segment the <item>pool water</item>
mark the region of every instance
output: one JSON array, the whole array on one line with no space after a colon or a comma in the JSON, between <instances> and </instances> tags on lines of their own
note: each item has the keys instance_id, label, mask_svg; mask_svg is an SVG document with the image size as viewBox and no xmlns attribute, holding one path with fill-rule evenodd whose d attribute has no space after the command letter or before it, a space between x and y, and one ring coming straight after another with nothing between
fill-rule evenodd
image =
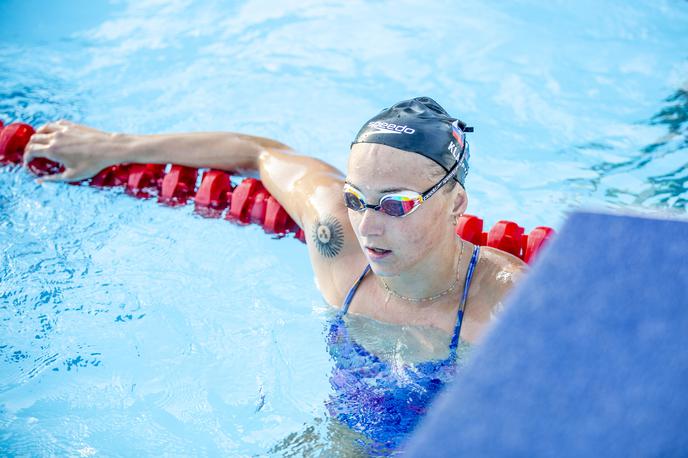
<instances>
[{"instance_id":1,"label":"pool water","mask_svg":"<svg viewBox=\"0 0 688 458\"><path fill-rule=\"evenodd\" d=\"M4 0L0 5L0 119L38 124L62 117L112 131L143 133L208 130L231 130L272 137L345 170L349 143L364 120L398 100L428 94L476 129L470 136L472 159L468 180L469 211L484 218L488 226L500 219L513 219L529 230L538 224L558 227L569 210L580 206L685 215L688 193L688 2L675 0L615 2L412 2L113 1L109 2ZM304 247L292 239L272 239L255 226L243 227L195 215L190 207L171 209L125 196L122 191L37 183L20 167L1 167L0 182L0 454L12 456L186 456L351 455L363 453L362 440L328 419L325 409L331 365L323 336L333 312L317 292ZM364 321L354 325L369 345L387 345L388 358L419 358L412 331ZM429 333L433 348L442 338Z\"/></svg>"}]
</instances>

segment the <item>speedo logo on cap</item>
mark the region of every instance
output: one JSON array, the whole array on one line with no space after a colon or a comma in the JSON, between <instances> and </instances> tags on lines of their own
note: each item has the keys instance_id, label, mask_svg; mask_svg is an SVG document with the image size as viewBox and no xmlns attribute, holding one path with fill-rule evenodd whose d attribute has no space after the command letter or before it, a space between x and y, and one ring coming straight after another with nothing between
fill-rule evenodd
<instances>
[{"instance_id":1,"label":"speedo logo on cap","mask_svg":"<svg viewBox=\"0 0 688 458\"><path fill-rule=\"evenodd\" d=\"M405 125L396 125L396 124L379 121L375 121L368 124L370 128L371 127L375 129L375 133L404 134L411 134L415 133L415 129L409 127Z\"/></svg>"}]
</instances>

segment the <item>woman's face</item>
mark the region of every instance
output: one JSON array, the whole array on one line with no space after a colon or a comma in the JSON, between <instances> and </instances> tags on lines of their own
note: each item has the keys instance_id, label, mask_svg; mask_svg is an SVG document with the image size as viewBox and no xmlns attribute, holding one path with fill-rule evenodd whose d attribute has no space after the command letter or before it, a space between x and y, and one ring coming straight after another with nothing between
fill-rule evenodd
<instances>
[{"instance_id":1,"label":"woman's face","mask_svg":"<svg viewBox=\"0 0 688 458\"><path fill-rule=\"evenodd\" d=\"M455 217L452 213L456 192L446 193L442 189L412 213L403 217L395 217L370 209L360 212L349 210L348 215L361 247L376 274L382 276L395 276L412 269L420 263L443 255L439 250L446 246L443 242L453 236L453 222ZM352 146L348 167L347 181L363 193L368 204L378 204L381 196L387 193L406 190L422 193L434 185L439 179L433 174L434 162L421 155L378 144L359 143Z\"/></svg>"}]
</instances>

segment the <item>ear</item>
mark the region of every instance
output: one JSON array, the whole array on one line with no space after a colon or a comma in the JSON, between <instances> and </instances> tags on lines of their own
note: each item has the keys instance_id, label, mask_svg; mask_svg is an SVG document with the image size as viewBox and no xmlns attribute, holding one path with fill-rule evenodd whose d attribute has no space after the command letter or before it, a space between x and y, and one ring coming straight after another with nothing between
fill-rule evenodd
<instances>
[{"instance_id":1,"label":"ear","mask_svg":"<svg viewBox=\"0 0 688 458\"><path fill-rule=\"evenodd\" d=\"M456 221L463 214L464 214L467 208L468 198L466 192L460 184L456 184L451 208L450 213L450 217L452 221Z\"/></svg>"}]
</instances>

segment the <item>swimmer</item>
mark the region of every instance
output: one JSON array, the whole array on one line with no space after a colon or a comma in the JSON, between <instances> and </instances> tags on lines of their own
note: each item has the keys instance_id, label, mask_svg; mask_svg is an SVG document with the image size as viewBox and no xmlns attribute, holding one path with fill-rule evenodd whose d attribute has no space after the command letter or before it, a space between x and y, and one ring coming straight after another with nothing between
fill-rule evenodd
<instances>
[{"instance_id":1,"label":"swimmer","mask_svg":"<svg viewBox=\"0 0 688 458\"><path fill-rule=\"evenodd\" d=\"M65 121L51 122L39 128L27 146L24 163L41 156L64 164L64 172L44 177L40 181L75 181L91 177L107 166L122 163L168 163L246 173L257 173L268 190L304 231L316 281L325 301L340 310L331 327L328 345L335 359L353 353L366 360L360 363L374 365L377 391L352 372L350 364L336 366L332 385L358 377L360 387L336 392L328 403L329 411L343 422L368 433L389 414L399 423L399 416L421 414L438 388L448 380L442 374L451 372L459 339L472 343L479 341L501 309L504 298L526 265L519 258L493 248L475 246L454 234L458 218L465 212L468 200L465 184L469 166L470 152L465 133L473 131L461 121L450 116L437 102L425 96L396 103L365 122L351 144L347 174L316 158L300 155L279 141L244 134L223 132L152 135L113 134ZM406 367L419 393L416 397L387 375L393 370L351 338L344 319L346 314L362 315L384 323L438 330L445 334L449 357ZM354 412L344 405L358 402L374 410ZM400 428L412 428L416 420L412 418ZM371 437L385 439L384 426L378 436L374 431Z\"/></svg>"}]
</instances>

